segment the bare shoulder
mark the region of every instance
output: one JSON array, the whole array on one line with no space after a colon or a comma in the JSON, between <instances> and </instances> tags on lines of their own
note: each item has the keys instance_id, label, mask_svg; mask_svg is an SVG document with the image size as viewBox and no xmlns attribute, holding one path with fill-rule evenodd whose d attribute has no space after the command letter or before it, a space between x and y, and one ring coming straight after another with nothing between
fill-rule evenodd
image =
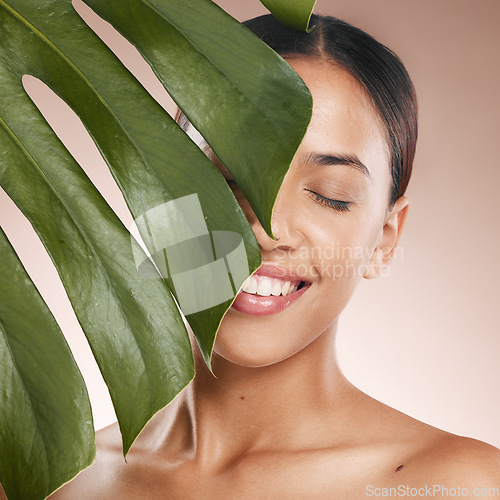
<instances>
[{"instance_id":1,"label":"bare shoulder","mask_svg":"<svg viewBox=\"0 0 500 500\"><path fill-rule=\"evenodd\" d=\"M48 498L51 500L66 500L78 498L84 499L89 498L97 500L109 498L108 492L113 486L113 477L115 477L117 469L121 463L125 463L122 453L121 446L121 436L118 425L115 423L97 432L96 437L97 455L96 459L92 465L78 474L74 479L59 489Z\"/></svg>"},{"instance_id":2,"label":"bare shoulder","mask_svg":"<svg viewBox=\"0 0 500 500\"><path fill-rule=\"evenodd\" d=\"M453 481L475 483L475 486L488 485L494 485L500 488L500 450L490 445L475 439L463 437L445 433L441 438L419 454L414 459L418 467L415 472L416 476Z\"/></svg>"},{"instance_id":3,"label":"bare shoulder","mask_svg":"<svg viewBox=\"0 0 500 500\"><path fill-rule=\"evenodd\" d=\"M445 489L452 492L461 488L461 496L479 496L478 492L490 491L491 496L500 496L500 450L488 444L475 439L458 436L429 426L430 430L424 430L421 435L422 445L415 452L408 455L391 477L391 482L410 487L426 488L426 496L431 495L427 492L433 489L433 495L437 497L445 496Z\"/></svg>"},{"instance_id":4,"label":"bare shoulder","mask_svg":"<svg viewBox=\"0 0 500 500\"><path fill-rule=\"evenodd\" d=\"M456 435L422 422L379 402L366 400L371 411L367 413L370 417L367 432L371 433L372 438L363 437L367 443L374 439L378 457L377 462L381 465L376 472L367 476L364 488L366 496L432 496L439 498L450 496L500 496L500 450L481 441ZM461 495L457 494L458 487L462 488Z\"/></svg>"},{"instance_id":5,"label":"bare shoulder","mask_svg":"<svg viewBox=\"0 0 500 500\"><path fill-rule=\"evenodd\" d=\"M418 453L407 455L398 467L374 480L367 481L363 489L366 496L390 496L427 498L425 497L442 498L454 497L469 498L500 497L500 451L494 447L474 439L457 436L441 431L441 438L425 444Z\"/></svg>"}]
</instances>

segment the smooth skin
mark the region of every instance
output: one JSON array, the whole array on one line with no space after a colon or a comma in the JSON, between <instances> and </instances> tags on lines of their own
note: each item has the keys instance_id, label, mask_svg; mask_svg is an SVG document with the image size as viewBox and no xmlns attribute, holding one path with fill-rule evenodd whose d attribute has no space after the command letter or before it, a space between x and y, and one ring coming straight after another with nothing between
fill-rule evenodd
<instances>
[{"instance_id":1,"label":"smooth skin","mask_svg":"<svg viewBox=\"0 0 500 500\"><path fill-rule=\"evenodd\" d=\"M450 488L468 488L471 497L474 488L500 488L500 452L496 448L472 439L459 437L422 423L375 400L352 386L338 369L334 346L338 318L361 278L373 279L383 273L391 262L407 217L409 200L404 196L389 208L391 179L386 135L373 104L357 80L341 67L319 59L289 58L289 62L310 88L314 101L313 118L279 194L273 217L274 241L263 230L241 192L235 186L235 194L255 232L264 262L298 272L312 285L292 306L277 314L255 317L230 308L222 323L214 349L213 366L217 379L209 373L194 343L197 374L193 382L145 427L124 462L117 423L97 433L98 455L96 463L54 494L50 499L254 499L364 499L377 488L405 486L418 487L441 485ZM370 171L368 176L359 164L335 165L331 157L356 158ZM319 196L344 203L327 206ZM333 245L344 252L327 252Z\"/></svg>"}]
</instances>

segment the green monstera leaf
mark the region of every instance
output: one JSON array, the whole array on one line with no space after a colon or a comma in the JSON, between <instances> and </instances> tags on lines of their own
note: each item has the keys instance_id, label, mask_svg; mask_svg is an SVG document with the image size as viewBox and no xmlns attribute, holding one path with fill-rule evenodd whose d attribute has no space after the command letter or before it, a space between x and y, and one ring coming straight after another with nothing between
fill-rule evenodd
<instances>
[{"instance_id":1,"label":"green monstera leaf","mask_svg":"<svg viewBox=\"0 0 500 500\"><path fill-rule=\"evenodd\" d=\"M260 265L260 252L251 228L220 172L87 26L74 9L71 0L0 0L0 184L30 221L52 259L108 387L121 430L125 455L146 423L188 384L194 374L191 346L179 307L190 324L208 366L218 326L246 277ZM179 106L234 176L269 235L272 208L283 179L310 120L312 103L309 91L287 63L209 0L125 0L87 3L135 44ZM17 434L4 445L5 428L0 430L0 481L10 498L43 498L86 466L93 457L93 430L89 431L89 418L55 411L57 404L66 407L71 389L85 399L72 358L67 353L56 373L67 373L68 388L63 391L49 385L40 393L35 383L27 387L23 378L29 369L36 374L55 358L40 352L39 358L9 353L10 368L0 371L0 426L18 418ZM151 258L144 253L54 133L23 88L23 77L28 74L44 82L75 111L95 142L123 194ZM22 290L29 311L18 325L20 315L7 296L0 320L10 331L2 337L35 342L41 319L49 314L29 305L41 302L32 284ZM65 427L77 426L81 439L72 444L72 455L47 449L45 459L37 451L57 433L63 418ZM10 284L12 271L22 275L21 267L1 262L2 283ZM24 463L12 461L12 453L25 456L28 445L38 446ZM54 426L37 425L41 415ZM65 447L64 436L52 445ZM52 322L53 337L60 335Z\"/></svg>"},{"instance_id":2,"label":"green monstera leaf","mask_svg":"<svg viewBox=\"0 0 500 500\"><path fill-rule=\"evenodd\" d=\"M316 1L317 0L260 0L262 4L272 12L277 19L285 25L298 30L310 32L314 27L309 27L309 23Z\"/></svg>"},{"instance_id":3,"label":"green monstera leaf","mask_svg":"<svg viewBox=\"0 0 500 500\"><path fill-rule=\"evenodd\" d=\"M210 0L199 0L182 3L175 0L146 0L139 2L132 0L84 0L95 12L108 21L137 47L174 100L234 177L266 231L271 235L271 212L280 186L309 123L312 103L308 90L289 65L272 50ZM290 18L296 18L304 12L304 0L300 0ZM266 182L256 182L256 176L266 178ZM137 18L145 19L145 23L136 23Z\"/></svg>"},{"instance_id":4,"label":"green monstera leaf","mask_svg":"<svg viewBox=\"0 0 500 500\"><path fill-rule=\"evenodd\" d=\"M9 498L43 498L92 462L95 456L94 433L91 409L84 382L62 333L49 310L28 276L2 230L0 230L0 268L2 272L0 283L0 378L1 382L0 427L0 477Z\"/></svg>"}]
</instances>

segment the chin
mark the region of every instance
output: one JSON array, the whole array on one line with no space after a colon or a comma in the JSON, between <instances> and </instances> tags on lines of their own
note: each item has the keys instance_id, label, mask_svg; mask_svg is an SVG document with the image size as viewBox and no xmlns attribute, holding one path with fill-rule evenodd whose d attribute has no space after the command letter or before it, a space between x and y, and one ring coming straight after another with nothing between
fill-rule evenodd
<instances>
[{"instance_id":1,"label":"chin","mask_svg":"<svg viewBox=\"0 0 500 500\"><path fill-rule=\"evenodd\" d=\"M314 336L309 329L306 335L297 335L301 329L295 329L295 339L289 329L262 329L258 333L241 328L237 330L231 328L225 329L221 328L217 336L213 353L213 361L214 371L219 363L223 364L230 363L238 366L250 368L261 368L279 364L293 357L308 347L321 334Z\"/></svg>"},{"instance_id":2,"label":"chin","mask_svg":"<svg viewBox=\"0 0 500 500\"><path fill-rule=\"evenodd\" d=\"M317 300L317 296L313 294L307 302L307 296L313 292L312 286L310 291L305 293L303 297L290 307L276 314L262 315L252 315L230 308L222 321L215 342L212 361L215 373L218 364L221 368L231 365L250 368L261 368L281 364L287 360L296 359L301 352L311 352L310 347L320 337L336 323L338 315L345 301L332 300L326 293L321 302Z\"/></svg>"},{"instance_id":3,"label":"chin","mask_svg":"<svg viewBox=\"0 0 500 500\"><path fill-rule=\"evenodd\" d=\"M228 362L235 365L252 368L267 367L278 363L294 355L298 349L290 349L290 346L280 346L278 341L275 339L264 341L264 338L261 342L254 338L245 342L235 342L234 339L227 339L216 341L213 353L213 360L214 368L218 362L224 363Z\"/></svg>"},{"instance_id":4,"label":"chin","mask_svg":"<svg viewBox=\"0 0 500 500\"><path fill-rule=\"evenodd\" d=\"M262 368L271 366L279 363L293 356L296 353L278 355L277 353L269 352L254 351L250 352L238 352L223 350L221 352L214 349L212 363L215 371L218 364L225 364L229 363L238 366L248 368Z\"/></svg>"}]
</instances>

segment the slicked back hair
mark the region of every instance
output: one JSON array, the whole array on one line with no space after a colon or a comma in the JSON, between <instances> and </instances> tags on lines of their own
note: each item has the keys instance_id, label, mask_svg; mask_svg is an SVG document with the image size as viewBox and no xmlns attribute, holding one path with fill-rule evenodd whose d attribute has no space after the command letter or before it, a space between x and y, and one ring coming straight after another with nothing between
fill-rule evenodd
<instances>
[{"instance_id":1,"label":"slicked back hair","mask_svg":"<svg viewBox=\"0 0 500 500\"><path fill-rule=\"evenodd\" d=\"M389 206L392 207L397 199L404 194L410 178L415 154L417 137L417 104L414 86L403 64L396 54L362 30L334 17L314 15L311 18L311 26L315 26L311 33L307 33L288 28L276 20L272 15L268 14L245 21L243 24L274 50L283 57L298 56L332 61L349 71L362 85L371 97L386 129L390 156L392 183Z\"/></svg>"}]
</instances>

